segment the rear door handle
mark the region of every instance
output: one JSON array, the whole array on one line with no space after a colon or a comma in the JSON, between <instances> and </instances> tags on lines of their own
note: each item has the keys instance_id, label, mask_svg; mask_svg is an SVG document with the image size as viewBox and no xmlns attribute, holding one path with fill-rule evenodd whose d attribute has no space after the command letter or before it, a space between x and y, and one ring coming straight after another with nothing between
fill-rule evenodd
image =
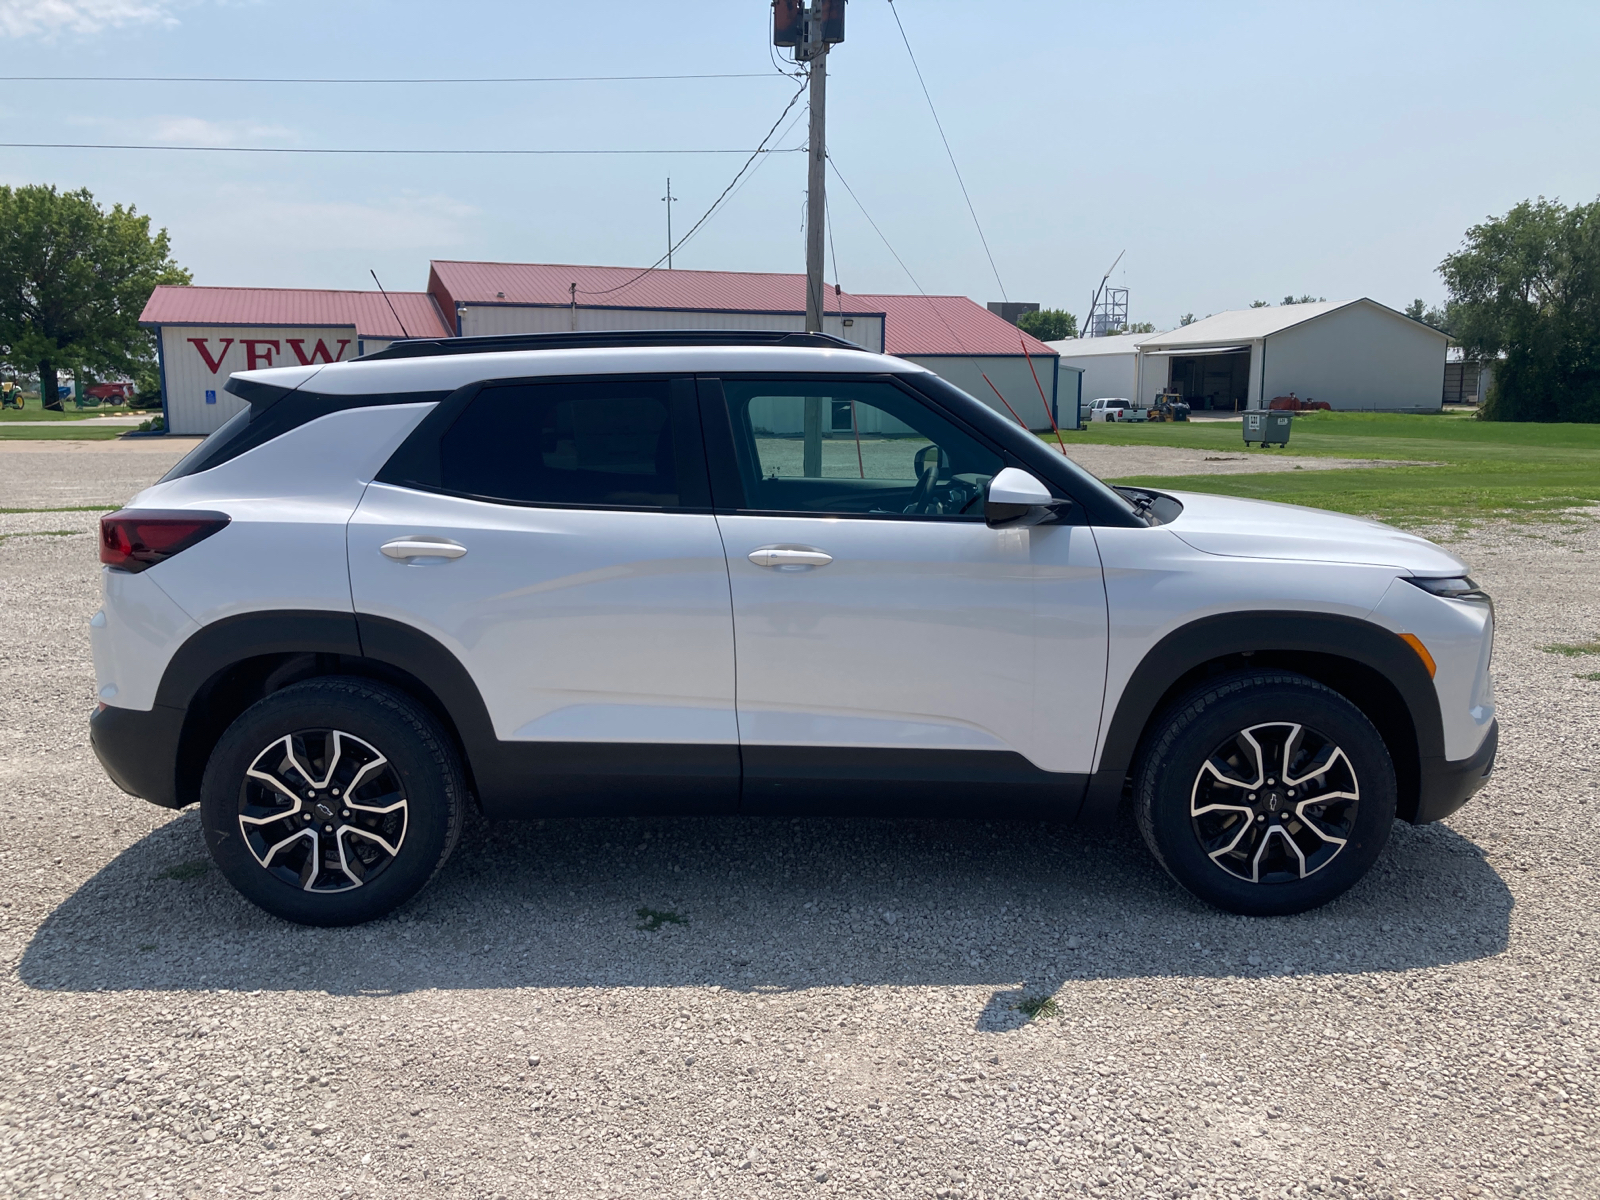
<instances>
[{"instance_id":1,"label":"rear door handle","mask_svg":"<svg viewBox=\"0 0 1600 1200\"><path fill-rule=\"evenodd\" d=\"M459 559L467 553L466 547L449 540L415 537L398 539L383 544L380 548L382 553L394 560L406 560L422 557L433 557L449 559Z\"/></svg>"},{"instance_id":2,"label":"rear door handle","mask_svg":"<svg viewBox=\"0 0 1600 1200\"><path fill-rule=\"evenodd\" d=\"M757 566L773 568L797 568L820 567L830 564L833 560L832 556L822 551L812 548L765 547L752 551L749 555L749 560Z\"/></svg>"}]
</instances>

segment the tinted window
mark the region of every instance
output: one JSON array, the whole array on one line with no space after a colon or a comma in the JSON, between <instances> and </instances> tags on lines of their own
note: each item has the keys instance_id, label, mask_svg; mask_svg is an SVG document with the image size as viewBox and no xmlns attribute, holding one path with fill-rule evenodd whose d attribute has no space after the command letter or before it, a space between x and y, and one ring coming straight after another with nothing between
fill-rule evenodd
<instances>
[{"instance_id":1,"label":"tinted window","mask_svg":"<svg viewBox=\"0 0 1600 1200\"><path fill-rule=\"evenodd\" d=\"M523 503L647 507L675 507L705 503L703 473L696 455L697 429L683 424L694 419L690 405L680 403L677 416L667 381L622 382L602 381L488 387L477 394L440 439L440 484L444 490L483 498Z\"/></svg>"},{"instance_id":2,"label":"tinted window","mask_svg":"<svg viewBox=\"0 0 1600 1200\"><path fill-rule=\"evenodd\" d=\"M984 488L1003 465L999 456L940 414L889 383L873 381L756 381L723 379L749 510L887 515L982 520Z\"/></svg>"}]
</instances>

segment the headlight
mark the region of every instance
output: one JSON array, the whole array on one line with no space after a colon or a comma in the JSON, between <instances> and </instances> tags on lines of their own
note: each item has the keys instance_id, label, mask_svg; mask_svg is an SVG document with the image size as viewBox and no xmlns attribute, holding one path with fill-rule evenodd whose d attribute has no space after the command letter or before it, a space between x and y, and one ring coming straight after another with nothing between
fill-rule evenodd
<instances>
[{"instance_id":1,"label":"headlight","mask_svg":"<svg viewBox=\"0 0 1600 1200\"><path fill-rule=\"evenodd\" d=\"M1406 581L1411 584L1431 593L1445 598L1491 604L1490 597L1472 580L1468 577L1434 578L1421 578L1407 576Z\"/></svg>"}]
</instances>

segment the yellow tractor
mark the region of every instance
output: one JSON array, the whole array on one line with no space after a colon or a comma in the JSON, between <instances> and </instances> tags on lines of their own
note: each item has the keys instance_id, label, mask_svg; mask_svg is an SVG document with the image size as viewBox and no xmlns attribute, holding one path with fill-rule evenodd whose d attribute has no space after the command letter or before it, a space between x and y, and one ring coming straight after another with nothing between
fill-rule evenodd
<instances>
[{"instance_id":1,"label":"yellow tractor","mask_svg":"<svg viewBox=\"0 0 1600 1200\"><path fill-rule=\"evenodd\" d=\"M1190 407L1184 399L1182 393L1174 390L1164 390L1156 395L1148 420L1162 422L1189 421Z\"/></svg>"}]
</instances>

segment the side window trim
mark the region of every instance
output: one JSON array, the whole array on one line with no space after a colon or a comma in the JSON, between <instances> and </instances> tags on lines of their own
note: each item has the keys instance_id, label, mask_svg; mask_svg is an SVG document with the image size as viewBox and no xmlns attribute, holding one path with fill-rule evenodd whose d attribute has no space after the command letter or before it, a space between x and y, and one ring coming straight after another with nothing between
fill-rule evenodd
<instances>
[{"instance_id":1,"label":"side window trim","mask_svg":"<svg viewBox=\"0 0 1600 1200\"><path fill-rule=\"evenodd\" d=\"M655 372L651 373L601 374L490 378L467 384L445 397L389 459L375 477L377 483L509 507L572 510L711 513L712 497L693 375ZM673 429L674 454L680 477L680 497L685 483L693 483L696 503L666 507L660 506L528 501L479 495L443 487L440 442L481 391L495 387L596 383L635 383L639 382L667 383L669 398L669 416Z\"/></svg>"},{"instance_id":2,"label":"side window trim","mask_svg":"<svg viewBox=\"0 0 1600 1200\"><path fill-rule=\"evenodd\" d=\"M740 473L734 440L735 434L720 377L695 376L703 440L714 511L729 514L744 510L746 494L744 481Z\"/></svg>"}]
</instances>

